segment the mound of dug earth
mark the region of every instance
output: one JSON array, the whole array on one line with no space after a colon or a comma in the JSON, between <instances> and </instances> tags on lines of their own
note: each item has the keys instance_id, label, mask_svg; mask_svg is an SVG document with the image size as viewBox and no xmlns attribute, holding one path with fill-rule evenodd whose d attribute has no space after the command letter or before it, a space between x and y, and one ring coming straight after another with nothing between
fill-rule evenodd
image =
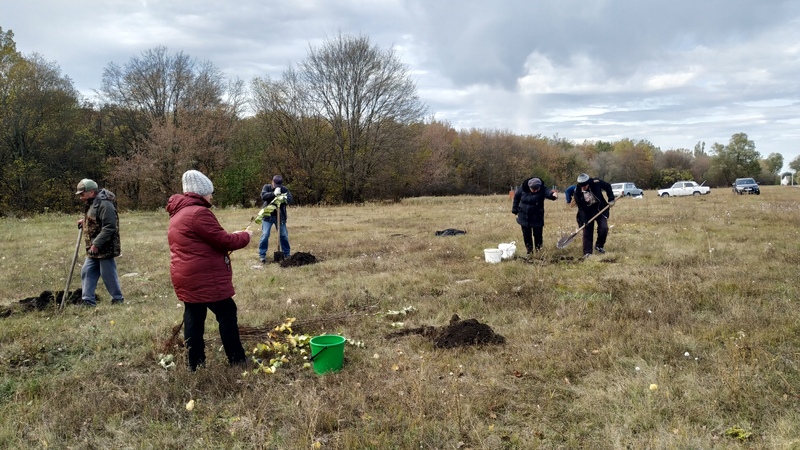
<instances>
[{"instance_id":1,"label":"mound of dug earth","mask_svg":"<svg viewBox=\"0 0 800 450\"><path fill-rule=\"evenodd\" d=\"M280 261L280 267L293 267L300 266L317 263L317 258L313 255L309 253L299 252L293 254L288 258L284 259Z\"/></svg>"},{"instance_id":2,"label":"mound of dug earth","mask_svg":"<svg viewBox=\"0 0 800 450\"><path fill-rule=\"evenodd\" d=\"M28 312L36 310L43 310L52 305L57 306L61 303L64 291L52 291L46 290L36 297L30 297L19 300L18 302L7 307L0 307L0 318L7 317L16 312ZM66 304L82 304L82 291L80 288L74 291L71 291L67 298Z\"/></svg>"},{"instance_id":3,"label":"mound of dug earth","mask_svg":"<svg viewBox=\"0 0 800 450\"><path fill-rule=\"evenodd\" d=\"M461 346L495 344L497 345L505 343L505 337L495 333L491 327L474 319L461 320L458 315L452 315L449 325L439 328L430 326L426 326L415 328L396 331L384 336L389 339L415 334L422 335L431 339L435 348L452 348Z\"/></svg>"}]
</instances>

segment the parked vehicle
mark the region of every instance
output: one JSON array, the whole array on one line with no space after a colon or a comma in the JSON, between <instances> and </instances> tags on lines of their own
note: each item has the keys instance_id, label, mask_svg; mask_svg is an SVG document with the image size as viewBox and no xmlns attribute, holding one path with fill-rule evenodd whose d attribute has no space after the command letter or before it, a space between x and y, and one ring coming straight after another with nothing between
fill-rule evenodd
<instances>
[{"instance_id":1,"label":"parked vehicle","mask_svg":"<svg viewBox=\"0 0 800 450\"><path fill-rule=\"evenodd\" d=\"M638 188L634 183L626 182L624 183L612 183L612 190L615 196L636 196L643 195L643 190Z\"/></svg>"},{"instance_id":2,"label":"parked vehicle","mask_svg":"<svg viewBox=\"0 0 800 450\"><path fill-rule=\"evenodd\" d=\"M740 195L745 194L751 194L760 195L760 188L757 182L752 178L737 178L733 184L732 187L733 192Z\"/></svg>"},{"instance_id":3,"label":"parked vehicle","mask_svg":"<svg viewBox=\"0 0 800 450\"><path fill-rule=\"evenodd\" d=\"M657 190L660 197L699 195L705 195L710 193L711 187L700 185L693 181L678 181L671 186L670 188Z\"/></svg>"}]
</instances>

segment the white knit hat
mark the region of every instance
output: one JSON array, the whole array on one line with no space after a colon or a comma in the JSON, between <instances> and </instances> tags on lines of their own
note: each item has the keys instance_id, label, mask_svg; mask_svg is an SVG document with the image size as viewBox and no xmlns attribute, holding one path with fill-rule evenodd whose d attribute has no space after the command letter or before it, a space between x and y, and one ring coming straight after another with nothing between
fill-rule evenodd
<instances>
[{"instance_id":1,"label":"white knit hat","mask_svg":"<svg viewBox=\"0 0 800 450\"><path fill-rule=\"evenodd\" d=\"M213 193L214 189L213 184L210 179L200 172L196 170L187 170L182 177L183 193L195 193L202 196L205 196Z\"/></svg>"}]
</instances>

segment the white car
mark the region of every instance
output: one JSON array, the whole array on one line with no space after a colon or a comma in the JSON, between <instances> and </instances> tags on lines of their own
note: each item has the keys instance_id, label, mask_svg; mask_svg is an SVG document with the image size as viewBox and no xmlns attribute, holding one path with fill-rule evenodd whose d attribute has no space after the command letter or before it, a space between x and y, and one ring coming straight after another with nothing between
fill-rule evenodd
<instances>
[{"instance_id":1,"label":"white car","mask_svg":"<svg viewBox=\"0 0 800 450\"><path fill-rule=\"evenodd\" d=\"M670 188L658 190L658 195L661 197L699 195L705 195L710 193L710 187L706 186L700 185L693 181L678 181L671 186Z\"/></svg>"}]
</instances>

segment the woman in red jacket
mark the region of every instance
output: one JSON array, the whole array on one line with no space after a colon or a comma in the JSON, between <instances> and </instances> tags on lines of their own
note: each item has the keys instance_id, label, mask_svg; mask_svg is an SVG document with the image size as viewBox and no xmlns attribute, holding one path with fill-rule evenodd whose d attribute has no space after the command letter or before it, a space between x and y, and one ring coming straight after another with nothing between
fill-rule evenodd
<instances>
[{"instance_id":1,"label":"woman in red jacket","mask_svg":"<svg viewBox=\"0 0 800 450\"><path fill-rule=\"evenodd\" d=\"M188 364L192 371L205 363L204 338L204 325L208 308L214 313L219 324L220 337L230 364L245 363L246 357L239 335L236 304L233 299L235 293L232 282L232 273L229 254L233 251L247 246L253 233L249 230L228 233L222 228L214 214L210 211L213 189L213 184L203 173L190 169L182 175L183 194L176 194L170 197L166 209L170 216L168 235L171 259L170 272L172 283L178 299L184 303L184 337L188 352Z\"/></svg>"}]
</instances>

